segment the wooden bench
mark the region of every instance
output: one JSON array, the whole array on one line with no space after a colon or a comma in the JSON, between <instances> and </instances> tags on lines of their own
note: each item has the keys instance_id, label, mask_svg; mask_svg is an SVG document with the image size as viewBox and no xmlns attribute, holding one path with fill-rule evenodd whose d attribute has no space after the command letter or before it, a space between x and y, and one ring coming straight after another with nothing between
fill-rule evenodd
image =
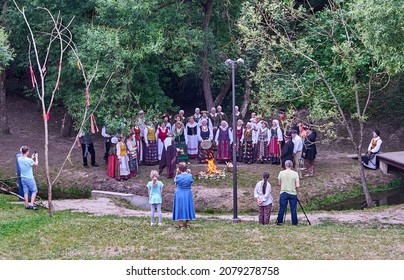
<instances>
[{"instance_id":1,"label":"wooden bench","mask_svg":"<svg viewBox=\"0 0 404 280\"><path fill-rule=\"evenodd\" d=\"M401 170L404 170L404 151L397 151L399 152L395 152L381 153L377 155L377 158L379 162L379 166L383 174L388 174L389 168L391 166L393 166Z\"/></svg>"}]
</instances>

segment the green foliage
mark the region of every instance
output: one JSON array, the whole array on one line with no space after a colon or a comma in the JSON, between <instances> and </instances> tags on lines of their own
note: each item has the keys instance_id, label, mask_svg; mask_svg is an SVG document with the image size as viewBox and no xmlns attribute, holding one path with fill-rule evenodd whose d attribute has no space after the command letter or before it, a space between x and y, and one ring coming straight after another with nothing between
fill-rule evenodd
<instances>
[{"instance_id":1,"label":"green foliage","mask_svg":"<svg viewBox=\"0 0 404 280\"><path fill-rule=\"evenodd\" d=\"M201 52L206 49L209 53L213 89L216 93L228 76L228 69L222 66L224 59L238 52L236 37L231 27L240 10L240 0L228 1L215 1L210 27L203 31L204 9L197 1L179 1L169 2L161 0L145 1L136 0L124 1L106 1L102 0L82 1L32 1L23 0L17 1L19 6L24 7L31 25L37 37L38 49L45 50L49 41L48 34L50 30L49 20L44 12L35 7L47 7L55 17L59 12L65 25L73 19L69 27L74 36L75 50L80 58L88 79L94 75L89 91L91 104L90 111L96 109L96 120L102 124L134 119L140 108L155 115L178 109L166 95L177 97L184 94L181 88L200 84L201 62ZM85 85L73 53L69 49L63 62L60 92L56 96L56 101L65 106L76 121L75 126L79 128L85 107ZM17 49L16 74L22 77L27 72L27 28L15 8L11 4L7 12L8 27L11 31L11 43ZM47 68L47 91L54 87L54 79L58 65L57 60L57 50L52 50ZM36 96L28 85L25 89L26 94ZM189 92L190 99L194 100L194 92ZM116 115L118 120L111 121Z\"/></svg>"},{"instance_id":2,"label":"green foliage","mask_svg":"<svg viewBox=\"0 0 404 280\"><path fill-rule=\"evenodd\" d=\"M243 7L243 12L238 24L247 52L257 62L251 70L252 79L255 83L253 105L254 109L270 117L275 108L280 106L289 107L291 112L304 108L310 109L311 119L316 120L340 119L342 116L337 105L339 105L348 122L356 120L366 122L367 115L362 114L367 98L370 83L373 92L386 84L381 75L387 66L388 60L382 62L383 57L374 52L375 44L371 49L363 39L365 35L360 27L366 28L366 24L360 22L351 16L351 5L340 5L330 0L328 5L318 10L311 9L309 5L299 6L293 1L246 1ZM401 18L395 13L386 11L385 15L395 22ZM372 11L374 1L367 1L366 10L363 16ZM355 81L359 97L359 108L356 102L355 95ZM401 48L402 42L390 42L397 48ZM389 29L389 20L383 22L385 29ZM392 31L388 36L395 36L396 31ZM396 71L403 71L402 67ZM384 51L380 48L379 53Z\"/></svg>"},{"instance_id":3,"label":"green foliage","mask_svg":"<svg viewBox=\"0 0 404 280\"><path fill-rule=\"evenodd\" d=\"M355 200L363 201L364 194L363 187L359 186L350 191L345 191L335 194L324 197L318 198L313 199L304 209L311 210L319 210L326 209L333 205L342 204L347 201L347 205L342 208L346 209L350 206L348 202L351 201L358 208L360 207L360 203ZM400 179L394 179L391 183L387 185L369 186L369 191L374 194L402 188L402 184Z\"/></svg>"},{"instance_id":4,"label":"green foliage","mask_svg":"<svg viewBox=\"0 0 404 280\"><path fill-rule=\"evenodd\" d=\"M8 37L3 27L0 27L0 71L1 73L4 69L9 63L13 58L13 50L10 46L8 41Z\"/></svg>"},{"instance_id":5,"label":"green foliage","mask_svg":"<svg viewBox=\"0 0 404 280\"><path fill-rule=\"evenodd\" d=\"M349 14L360 37L364 44L380 62L380 66L390 73L395 74L402 72L404 68L404 39L403 41L404 27L403 23L404 17L404 3L400 0L385 1L381 0L354 0Z\"/></svg>"}]
</instances>

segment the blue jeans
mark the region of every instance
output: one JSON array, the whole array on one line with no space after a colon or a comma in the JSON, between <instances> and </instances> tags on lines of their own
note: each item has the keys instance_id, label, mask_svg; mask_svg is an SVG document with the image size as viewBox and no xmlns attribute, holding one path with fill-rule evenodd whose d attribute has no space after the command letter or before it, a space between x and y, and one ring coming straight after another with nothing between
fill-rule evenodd
<instances>
[{"instance_id":1,"label":"blue jeans","mask_svg":"<svg viewBox=\"0 0 404 280\"><path fill-rule=\"evenodd\" d=\"M288 201L289 201L290 208L291 212L292 225L296 225L298 224L297 213L297 195L294 195L284 192L280 194L280 198L279 202L280 208L278 214L277 220L277 224L282 224L283 222L283 217L287 207Z\"/></svg>"}]
</instances>

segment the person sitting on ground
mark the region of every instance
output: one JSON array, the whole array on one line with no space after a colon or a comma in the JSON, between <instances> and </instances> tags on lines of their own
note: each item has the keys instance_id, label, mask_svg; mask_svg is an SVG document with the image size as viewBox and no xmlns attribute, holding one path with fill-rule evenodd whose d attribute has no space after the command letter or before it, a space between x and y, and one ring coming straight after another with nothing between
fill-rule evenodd
<instances>
[{"instance_id":1,"label":"person sitting on ground","mask_svg":"<svg viewBox=\"0 0 404 280\"><path fill-rule=\"evenodd\" d=\"M20 169L21 175L21 180L23 187L25 205L25 209L32 210L39 210L35 206L35 199L38 191L34 177L33 172L33 166L38 167L38 155L35 151L31 158L28 157L30 150L26 145L21 148L22 156L18 158L18 164ZM30 203L28 196L31 191L31 198Z\"/></svg>"},{"instance_id":2,"label":"person sitting on ground","mask_svg":"<svg viewBox=\"0 0 404 280\"><path fill-rule=\"evenodd\" d=\"M376 169L376 154L380 152L382 141L380 137L380 131L376 129L372 133L372 139L368 147L367 153L362 158L362 162L365 167L372 169Z\"/></svg>"}]
</instances>

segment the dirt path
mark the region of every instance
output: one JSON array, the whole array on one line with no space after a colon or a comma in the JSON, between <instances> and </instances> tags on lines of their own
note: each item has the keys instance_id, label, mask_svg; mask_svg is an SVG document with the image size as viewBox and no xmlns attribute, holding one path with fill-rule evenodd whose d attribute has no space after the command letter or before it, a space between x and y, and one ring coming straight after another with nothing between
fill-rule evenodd
<instances>
[{"instance_id":1,"label":"dirt path","mask_svg":"<svg viewBox=\"0 0 404 280\"><path fill-rule=\"evenodd\" d=\"M336 212L321 212L309 213L308 217L312 225L320 224L328 221L350 223L364 223L377 222L382 224L399 225L404 225L404 204L389 207L377 212L371 211L366 211ZM135 210L116 205L115 203L108 198L100 198L93 199L63 200L54 201L55 211L69 210L76 212L86 212L97 216L108 215L113 215L131 217L149 217L150 211ZM231 220L232 215L198 215L198 218L209 219L214 219ZM238 217L243 221L257 221L257 216L247 216L243 215ZM298 217L302 224L307 224L304 214L299 214ZM163 218L171 218L171 213L167 212L163 212ZM271 218L271 222L276 219L275 213ZM288 215L287 220L290 219Z\"/></svg>"}]
</instances>

